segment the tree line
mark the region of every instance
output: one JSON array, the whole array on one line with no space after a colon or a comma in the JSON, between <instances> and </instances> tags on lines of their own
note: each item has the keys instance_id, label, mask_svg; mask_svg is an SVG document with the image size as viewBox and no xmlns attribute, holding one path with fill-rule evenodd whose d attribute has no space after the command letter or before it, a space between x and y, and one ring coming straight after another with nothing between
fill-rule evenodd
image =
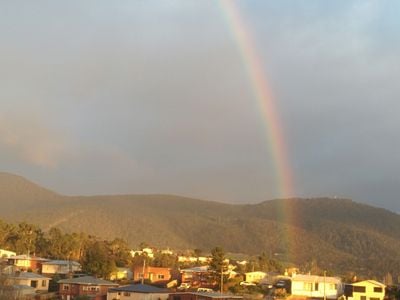
<instances>
[{"instance_id":1,"label":"tree line","mask_svg":"<svg viewBox=\"0 0 400 300\"><path fill-rule=\"evenodd\" d=\"M174 269L181 267L190 267L190 265L185 265L179 264L176 255L166 254L156 252L154 258L151 259L145 255L139 255L132 257L130 253L131 249L128 244L124 239L118 238L111 240L102 240L94 236L83 233L66 233L58 228L54 227L45 232L38 226L24 222L12 224L0 220L0 248L13 251L19 254L33 255L50 259L71 260L80 262L82 266L82 271L99 277L106 278L118 267L132 267L140 265L145 261L147 266L166 267ZM282 271L281 265L275 260L264 253L252 260L245 266L237 265L238 269L242 272L258 270L269 271ZM226 255L224 251L221 247L215 247L211 252L212 259L211 268L219 273ZM199 257L202 253L202 249L194 249L192 255ZM141 246L146 245L142 241Z\"/></svg>"}]
</instances>

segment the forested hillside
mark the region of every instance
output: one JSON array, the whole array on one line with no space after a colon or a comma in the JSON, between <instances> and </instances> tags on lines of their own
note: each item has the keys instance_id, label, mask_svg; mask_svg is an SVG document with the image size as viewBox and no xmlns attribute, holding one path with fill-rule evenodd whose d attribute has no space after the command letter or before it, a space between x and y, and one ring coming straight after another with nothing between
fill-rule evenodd
<instances>
[{"instance_id":1,"label":"forested hillside","mask_svg":"<svg viewBox=\"0 0 400 300\"><path fill-rule=\"evenodd\" d=\"M306 269L312 264L324 269L343 273L349 271L380 276L389 272L395 275L400 268L400 216L389 211L343 199L291 199L266 201L258 204L234 205L200 200L168 195L128 195L81 197L70 197L59 195L36 185L18 176L2 173L0 177L0 199L2 206L0 218L8 222L28 221L39 226L44 230L56 227L68 232L82 232L111 240L117 237L126 239L131 246L135 246L144 241L156 247L170 247L176 249L210 249L217 245L230 252L250 254L268 253L274 255L287 264L295 264Z\"/></svg>"}]
</instances>

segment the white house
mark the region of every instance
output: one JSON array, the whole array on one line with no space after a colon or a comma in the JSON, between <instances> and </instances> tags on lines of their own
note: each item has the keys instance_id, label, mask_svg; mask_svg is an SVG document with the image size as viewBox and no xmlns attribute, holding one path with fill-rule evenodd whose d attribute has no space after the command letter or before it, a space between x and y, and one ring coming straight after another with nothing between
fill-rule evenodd
<instances>
[{"instance_id":1,"label":"white house","mask_svg":"<svg viewBox=\"0 0 400 300\"><path fill-rule=\"evenodd\" d=\"M131 250L130 253L132 257L138 256L145 255L150 258L154 258L153 248L144 248L141 250Z\"/></svg>"},{"instance_id":2,"label":"white house","mask_svg":"<svg viewBox=\"0 0 400 300\"><path fill-rule=\"evenodd\" d=\"M344 290L344 286L339 278L333 277L320 276L312 275L305 275L299 274L291 277L291 294L294 296L302 296L310 298L322 298L326 297L326 299L336 299L343 294Z\"/></svg>"},{"instance_id":3,"label":"white house","mask_svg":"<svg viewBox=\"0 0 400 300\"><path fill-rule=\"evenodd\" d=\"M0 258L8 258L12 256L16 256L16 253L12 251L1 249L0 250Z\"/></svg>"},{"instance_id":4,"label":"white house","mask_svg":"<svg viewBox=\"0 0 400 300\"><path fill-rule=\"evenodd\" d=\"M39 274L30 272L21 272L9 277L11 282L12 281L14 285L22 285L29 286L35 289L36 292L47 292L49 287L49 282L51 278L43 276Z\"/></svg>"},{"instance_id":5,"label":"white house","mask_svg":"<svg viewBox=\"0 0 400 300\"><path fill-rule=\"evenodd\" d=\"M133 278L133 273L130 268L126 268L120 267L115 270L117 271L113 271L110 276L110 280L132 280Z\"/></svg>"},{"instance_id":6,"label":"white house","mask_svg":"<svg viewBox=\"0 0 400 300\"><path fill-rule=\"evenodd\" d=\"M43 262L41 266L41 273L43 274L47 274L51 275L56 274L61 274L65 275L69 273L77 272L81 271L81 265L77 262L73 261L61 260L50 260L52 261Z\"/></svg>"},{"instance_id":7,"label":"white house","mask_svg":"<svg viewBox=\"0 0 400 300\"><path fill-rule=\"evenodd\" d=\"M258 271L254 271L256 272L249 272L245 273L245 282L254 283L259 283L267 274L264 272Z\"/></svg>"},{"instance_id":8,"label":"white house","mask_svg":"<svg viewBox=\"0 0 400 300\"><path fill-rule=\"evenodd\" d=\"M207 263L211 261L212 260L211 257L207 257L201 256L197 257L193 256L178 256L178 262L187 263L197 263L195 262L203 263Z\"/></svg>"},{"instance_id":9,"label":"white house","mask_svg":"<svg viewBox=\"0 0 400 300\"><path fill-rule=\"evenodd\" d=\"M383 300L385 296L385 290L386 286L383 284L374 280L366 280L364 281L359 282L351 284L352 288L350 292L351 293L346 293L347 299L350 300Z\"/></svg>"}]
</instances>

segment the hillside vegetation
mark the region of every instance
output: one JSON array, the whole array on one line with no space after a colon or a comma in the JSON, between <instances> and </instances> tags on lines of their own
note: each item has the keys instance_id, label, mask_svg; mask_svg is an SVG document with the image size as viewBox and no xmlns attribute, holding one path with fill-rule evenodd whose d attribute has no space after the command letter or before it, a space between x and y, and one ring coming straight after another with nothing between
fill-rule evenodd
<instances>
[{"instance_id":1,"label":"hillside vegetation","mask_svg":"<svg viewBox=\"0 0 400 300\"><path fill-rule=\"evenodd\" d=\"M291 199L266 201L258 204L234 205L167 195L128 195L77 197L63 196L43 188L15 175L0 172L0 200L2 204L0 218L8 222L26 221L38 225L44 230L56 227L68 232L83 232L107 239L118 237L125 239L133 247L144 241L156 247L170 247L176 249L191 249L198 248L207 250L217 245L223 247L226 251L254 255L264 252L275 256L284 262L301 266L306 271L313 264L325 269L343 273L350 271L373 276L381 276L389 272L396 275L400 267L400 216L387 210L353 202L345 199Z\"/></svg>"}]
</instances>

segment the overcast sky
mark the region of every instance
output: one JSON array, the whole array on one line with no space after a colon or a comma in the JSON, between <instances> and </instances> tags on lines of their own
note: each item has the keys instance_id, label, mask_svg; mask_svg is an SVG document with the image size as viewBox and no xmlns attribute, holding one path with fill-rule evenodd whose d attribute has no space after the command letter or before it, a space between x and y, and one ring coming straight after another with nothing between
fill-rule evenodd
<instances>
[{"instance_id":1,"label":"overcast sky","mask_svg":"<svg viewBox=\"0 0 400 300\"><path fill-rule=\"evenodd\" d=\"M63 194L169 193L232 203L257 202L277 197L279 192L264 120L254 94L237 42L221 5L216 0L146 1L10 1L0 1L0 162L1 170L18 174ZM400 212L400 165L400 1L236 1L242 18L254 40L254 44L274 95L288 147L288 160L293 173L295 194L302 197L331 196L345 197Z\"/></svg>"}]
</instances>

